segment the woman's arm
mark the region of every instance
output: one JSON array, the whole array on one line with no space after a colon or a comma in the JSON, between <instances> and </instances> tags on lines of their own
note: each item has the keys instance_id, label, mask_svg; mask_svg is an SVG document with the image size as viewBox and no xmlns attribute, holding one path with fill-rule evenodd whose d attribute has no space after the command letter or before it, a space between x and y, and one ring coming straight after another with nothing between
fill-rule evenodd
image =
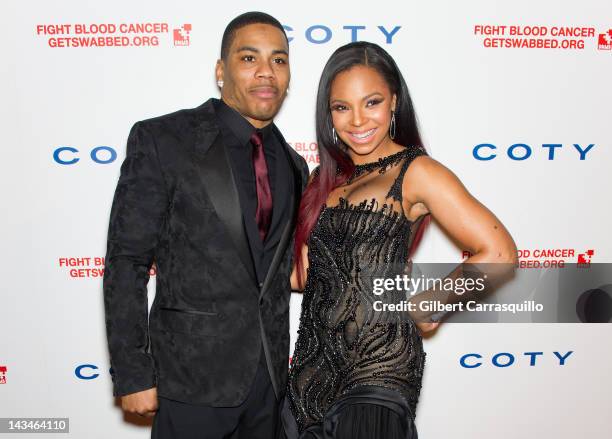
<instances>
[{"instance_id":1,"label":"woman's arm","mask_svg":"<svg viewBox=\"0 0 612 439\"><path fill-rule=\"evenodd\" d=\"M301 285L298 281L297 270L297 264L294 264L290 278L291 288L292 292L302 292L307 279L308 259L308 248L305 244L302 248L301 255L303 263L302 279Z\"/></svg>"},{"instance_id":2,"label":"woman's arm","mask_svg":"<svg viewBox=\"0 0 612 439\"><path fill-rule=\"evenodd\" d=\"M439 225L460 248L469 250L471 254L449 277L464 277L468 271L472 274L479 271L490 276L491 280L502 278L512 270L516 260L516 246L508 231L495 215L471 195L456 176L444 166L428 156L416 157L407 171L403 183L404 204L406 216L412 220L425 213L430 213ZM428 294L413 296L414 300L440 299L440 295L433 291ZM438 325L424 321L423 316L419 316L424 330L433 329ZM450 302L468 299L452 294L441 299Z\"/></svg>"},{"instance_id":3,"label":"woman's arm","mask_svg":"<svg viewBox=\"0 0 612 439\"><path fill-rule=\"evenodd\" d=\"M294 265L290 277L291 290L294 292L302 292L307 280L307 270L309 266L308 259L308 249L307 245L303 245L301 251L302 265L303 271L302 269L301 284L298 280L297 271L297 265L294 260ZM314 177L318 172L319 167L317 167L309 175L306 187L304 191L308 189L310 186Z\"/></svg>"},{"instance_id":4,"label":"woman's arm","mask_svg":"<svg viewBox=\"0 0 612 439\"><path fill-rule=\"evenodd\" d=\"M426 209L447 234L463 249L469 250L473 255L465 262L500 263L516 263L516 246L508 231L495 215L471 195L456 176L447 168L428 156L422 156L415 159L405 176L403 183L404 205L409 206L406 212L409 219L412 212L420 214Z\"/></svg>"}]
</instances>

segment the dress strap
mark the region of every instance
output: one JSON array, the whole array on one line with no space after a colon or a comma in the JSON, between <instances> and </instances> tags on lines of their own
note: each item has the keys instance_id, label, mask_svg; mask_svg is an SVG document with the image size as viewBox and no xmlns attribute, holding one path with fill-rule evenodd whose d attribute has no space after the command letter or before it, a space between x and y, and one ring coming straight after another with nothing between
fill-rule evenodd
<instances>
[{"instance_id":1,"label":"dress strap","mask_svg":"<svg viewBox=\"0 0 612 439\"><path fill-rule=\"evenodd\" d=\"M385 198L390 198L401 203L403 198L402 189L404 176L409 166L414 159L419 156L428 154L420 147L406 147L407 151L405 157L398 175L394 181Z\"/></svg>"}]
</instances>

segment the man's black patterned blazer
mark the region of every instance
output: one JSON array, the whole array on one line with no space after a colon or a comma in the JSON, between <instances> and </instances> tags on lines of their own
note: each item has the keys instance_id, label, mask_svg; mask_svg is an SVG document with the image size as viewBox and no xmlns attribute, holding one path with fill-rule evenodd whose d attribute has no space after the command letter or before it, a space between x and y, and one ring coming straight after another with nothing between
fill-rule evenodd
<instances>
[{"instance_id":1,"label":"man's black patterned blazer","mask_svg":"<svg viewBox=\"0 0 612 439\"><path fill-rule=\"evenodd\" d=\"M294 172L293 211L286 214L286 221L279 244L264 282L257 282L243 223L236 183L217 123L213 105L210 99L201 106L136 123L129 134L126 156L114 197L109 226L104 283L104 297L107 332L115 396L121 396L157 386L158 395L178 401L222 407L238 405L245 399L255 376L262 344L274 389L278 398L284 395L288 368L290 275L295 221L301 194L307 180L308 169L304 160L282 140ZM147 313L147 285L150 267L154 261L157 267L156 295L149 317ZM283 138L274 126L276 136Z\"/></svg>"}]
</instances>

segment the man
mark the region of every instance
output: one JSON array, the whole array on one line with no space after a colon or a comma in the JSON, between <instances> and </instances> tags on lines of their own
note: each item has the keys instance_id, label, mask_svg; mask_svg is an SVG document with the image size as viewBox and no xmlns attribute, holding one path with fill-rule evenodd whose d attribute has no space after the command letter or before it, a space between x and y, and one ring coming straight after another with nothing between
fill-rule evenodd
<instances>
[{"instance_id":1,"label":"man","mask_svg":"<svg viewBox=\"0 0 612 439\"><path fill-rule=\"evenodd\" d=\"M225 29L216 74L222 100L211 99L199 107L136 123L131 130L111 213L104 284L107 331L115 396L120 396L123 410L154 418L153 438L274 438L278 429L278 405L285 392L289 349L289 288L294 221L308 171L305 161L288 146L272 121L285 98L290 77L288 40L280 22L267 14L252 12L236 17ZM157 294L148 317L146 288L149 268L154 261L157 267Z\"/></svg>"}]
</instances>

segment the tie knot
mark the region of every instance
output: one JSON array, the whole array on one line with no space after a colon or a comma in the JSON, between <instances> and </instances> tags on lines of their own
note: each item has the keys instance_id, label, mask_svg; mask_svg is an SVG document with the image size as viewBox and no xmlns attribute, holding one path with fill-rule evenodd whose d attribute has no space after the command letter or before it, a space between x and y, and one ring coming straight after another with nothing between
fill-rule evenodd
<instances>
[{"instance_id":1,"label":"tie knot","mask_svg":"<svg viewBox=\"0 0 612 439\"><path fill-rule=\"evenodd\" d=\"M250 140L253 145L257 147L259 147L263 146L262 137L262 133L258 130L256 130L251 136Z\"/></svg>"}]
</instances>

